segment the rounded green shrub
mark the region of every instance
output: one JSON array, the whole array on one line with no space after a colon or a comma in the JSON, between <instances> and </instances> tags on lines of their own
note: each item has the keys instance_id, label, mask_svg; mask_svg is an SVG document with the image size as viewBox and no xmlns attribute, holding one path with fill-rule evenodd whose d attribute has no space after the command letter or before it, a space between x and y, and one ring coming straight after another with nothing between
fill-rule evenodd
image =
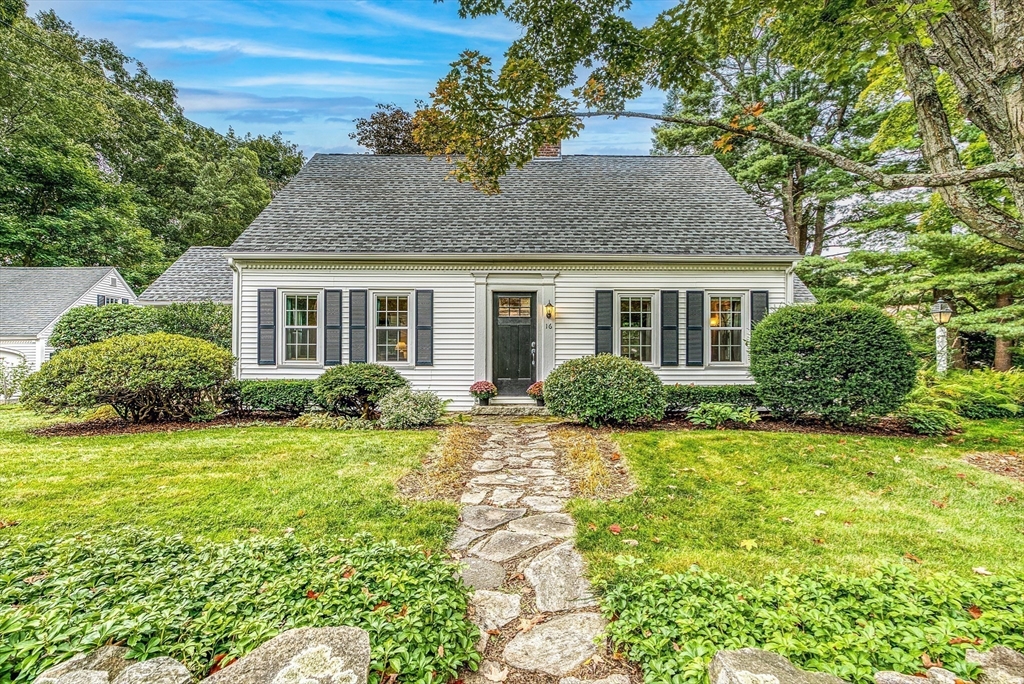
<instances>
[{"instance_id":1,"label":"rounded green shrub","mask_svg":"<svg viewBox=\"0 0 1024 684\"><path fill-rule=\"evenodd\" d=\"M190 302L188 303L176 303L155 307L159 330L173 334L178 334L205 340L226 349L231 349L232 333L232 305L209 302Z\"/></svg>"},{"instance_id":2,"label":"rounded green shrub","mask_svg":"<svg viewBox=\"0 0 1024 684\"><path fill-rule=\"evenodd\" d=\"M360 364L336 366L328 370L315 381L313 391L316 401L327 411L336 415L360 415L364 418L375 417L378 403L389 392L400 387L407 386L408 382L392 367L376 364Z\"/></svg>"},{"instance_id":3,"label":"rounded green shrub","mask_svg":"<svg viewBox=\"0 0 1024 684\"><path fill-rule=\"evenodd\" d=\"M92 306L75 307L63 315L55 325L49 343L58 351L99 342L120 335L142 335L160 331L159 311L154 307L144 307L121 304L110 304L102 307Z\"/></svg>"},{"instance_id":4,"label":"rounded green shrub","mask_svg":"<svg viewBox=\"0 0 1024 684\"><path fill-rule=\"evenodd\" d=\"M295 416L302 413L314 402L313 389L315 380L275 379L273 380L242 380L237 383L237 402L242 411L265 411Z\"/></svg>"},{"instance_id":5,"label":"rounded green shrub","mask_svg":"<svg viewBox=\"0 0 1024 684\"><path fill-rule=\"evenodd\" d=\"M836 303L786 307L773 313L759 323L753 331L750 344L751 372L757 383L758 394L764 405L776 413L791 416L815 414L829 421L843 423L860 416L886 415L898 408L915 385L917 364L909 341L893 320L875 307L852 303Z\"/></svg>"},{"instance_id":6,"label":"rounded green shrub","mask_svg":"<svg viewBox=\"0 0 1024 684\"><path fill-rule=\"evenodd\" d=\"M440 399L437 394L430 392L414 392L408 387L401 387L391 391L381 399L378 405L381 426L387 429L394 429L399 430L430 426L436 423L443 415L448 402Z\"/></svg>"},{"instance_id":7,"label":"rounded green shrub","mask_svg":"<svg viewBox=\"0 0 1024 684\"><path fill-rule=\"evenodd\" d=\"M208 413L209 403L219 401L221 389L231 378L233 357L229 352L202 340L164 333L154 333L146 335L122 335L96 343L68 349L47 362L23 384L22 400L29 408L46 412L76 412L110 404L122 419L134 422L166 420L187 420Z\"/></svg>"},{"instance_id":8,"label":"rounded green shrub","mask_svg":"<svg viewBox=\"0 0 1024 684\"><path fill-rule=\"evenodd\" d=\"M573 418L593 426L601 424L629 424L653 422L663 418L666 410L666 396L663 384L651 369L638 362L621 357L606 354L569 360L552 371L544 381L544 398L549 411L555 415Z\"/></svg>"}]
</instances>

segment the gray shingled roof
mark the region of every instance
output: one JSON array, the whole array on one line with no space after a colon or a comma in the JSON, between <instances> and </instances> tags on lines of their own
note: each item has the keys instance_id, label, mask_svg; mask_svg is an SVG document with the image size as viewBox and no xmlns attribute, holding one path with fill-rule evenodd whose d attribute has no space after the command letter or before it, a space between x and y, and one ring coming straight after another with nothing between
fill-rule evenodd
<instances>
[{"instance_id":1,"label":"gray shingled roof","mask_svg":"<svg viewBox=\"0 0 1024 684\"><path fill-rule=\"evenodd\" d=\"M566 156L556 160L536 160L502 178L502 194L486 195L446 177L448 168L443 159L430 160L420 156L332 155L316 154L233 244L230 253L289 252L348 254L539 254L777 256L786 258L799 256L780 231L712 156Z\"/></svg>"},{"instance_id":2,"label":"gray shingled roof","mask_svg":"<svg viewBox=\"0 0 1024 684\"><path fill-rule=\"evenodd\" d=\"M109 267L58 267L46 268L24 267L1 267L0 272L0 336L35 336L70 307L91 288L116 269Z\"/></svg>"},{"instance_id":3,"label":"gray shingled roof","mask_svg":"<svg viewBox=\"0 0 1024 684\"><path fill-rule=\"evenodd\" d=\"M817 303L817 299L805 283L798 277L794 275L793 291L794 303L798 304L807 303Z\"/></svg>"},{"instance_id":4,"label":"gray shingled roof","mask_svg":"<svg viewBox=\"0 0 1024 684\"><path fill-rule=\"evenodd\" d=\"M221 247L192 246L138 297L138 302L143 303L162 303L211 301L225 303L231 303L233 287L232 272L227 261L226 254L229 248Z\"/></svg>"}]
</instances>

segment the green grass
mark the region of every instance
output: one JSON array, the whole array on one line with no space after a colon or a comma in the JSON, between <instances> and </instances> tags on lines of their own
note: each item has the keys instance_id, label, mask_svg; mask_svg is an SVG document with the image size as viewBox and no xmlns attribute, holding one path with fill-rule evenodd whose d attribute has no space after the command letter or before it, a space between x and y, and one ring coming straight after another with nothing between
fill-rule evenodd
<instances>
[{"instance_id":1,"label":"green grass","mask_svg":"<svg viewBox=\"0 0 1024 684\"><path fill-rule=\"evenodd\" d=\"M617 556L635 556L666 571L684 570L692 564L739 579L757 580L773 570L821 568L862 573L886 563L905 563L922 572L949 571L968 574L981 565L994 572L1024 572L1024 483L985 472L961 461L964 453L974 451L1024 452L1024 421L972 422L963 435L945 439L907 439L733 431L636 432L615 436L639 488L631 495L617 502L573 501L570 508L578 523L580 545L597 576L612 574ZM618 537L607 530L615 523L622 528ZM632 548L622 540L633 539L640 543Z\"/></svg>"},{"instance_id":2,"label":"green grass","mask_svg":"<svg viewBox=\"0 0 1024 684\"><path fill-rule=\"evenodd\" d=\"M396 496L395 481L418 466L436 439L436 432L336 431L281 427L213 427L199 430L102 437L33 437L24 431L45 421L15 406L0 407L0 520L17 521L20 525L0 531L0 536L22 534L41 541L73 531L102 532L127 524L215 540L226 540L260 533L274 537L292 527L297 538L339 537L367 531L377 537L441 548L456 523L456 508L449 504L400 501Z\"/></svg>"}]
</instances>

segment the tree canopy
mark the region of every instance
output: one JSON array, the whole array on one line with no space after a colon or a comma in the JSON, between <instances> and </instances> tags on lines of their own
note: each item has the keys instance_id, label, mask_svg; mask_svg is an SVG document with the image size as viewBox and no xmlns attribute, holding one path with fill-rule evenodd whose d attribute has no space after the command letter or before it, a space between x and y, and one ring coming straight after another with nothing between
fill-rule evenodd
<instances>
[{"instance_id":1,"label":"tree canopy","mask_svg":"<svg viewBox=\"0 0 1024 684\"><path fill-rule=\"evenodd\" d=\"M377 110L367 118L358 118L354 120L356 131L349 134L350 138L356 140L358 144L368 149L374 154L419 154L424 151L414 137L414 116L394 104L380 104L376 105Z\"/></svg>"}]
</instances>

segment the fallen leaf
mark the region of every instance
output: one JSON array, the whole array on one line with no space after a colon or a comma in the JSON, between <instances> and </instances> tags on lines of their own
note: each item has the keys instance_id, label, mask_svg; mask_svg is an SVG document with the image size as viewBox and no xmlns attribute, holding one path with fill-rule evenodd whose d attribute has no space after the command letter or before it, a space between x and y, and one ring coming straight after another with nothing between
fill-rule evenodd
<instances>
[{"instance_id":1,"label":"fallen leaf","mask_svg":"<svg viewBox=\"0 0 1024 684\"><path fill-rule=\"evenodd\" d=\"M744 549L750 551L758 546L756 540L750 539L746 539L739 542L739 546Z\"/></svg>"},{"instance_id":2,"label":"fallen leaf","mask_svg":"<svg viewBox=\"0 0 1024 684\"><path fill-rule=\"evenodd\" d=\"M984 576L990 576L994 574L994 573L988 570L982 566L972 568L973 572L976 574Z\"/></svg>"},{"instance_id":3,"label":"fallen leaf","mask_svg":"<svg viewBox=\"0 0 1024 684\"><path fill-rule=\"evenodd\" d=\"M622 542L627 545L630 546L634 547L638 545L639 544L638 540L632 539L623 539Z\"/></svg>"},{"instance_id":4,"label":"fallen leaf","mask_svg":"<svg viewBox=\"0 0 1024 684\"><path fill-rule=\"evenodd\" d=\"M921 657L923 666L926 668L943 667L942 661L938 659L933 660L927 653L923 653Z\"/></svg>"},{"instance_id":5,"label":"fallen leaf","mask_svg":"<svg viewBox=\"0 0 1024 684\"><path fill-rule=\"evenodd\" d=\"M33 575L25 578L23 581L28 584L34 584L39 582L46 578L48 574L44 573L43 574Z\"/></svg>"},{"instance_id":6,"label":"fallen leaf","mask_svg":"<svg viewBox=\"0 0 1024 684\"><path fill-rule=\"evenodd\" d=\"M983 642L981 638L953 637L947 642L951 645L971 644L976 646L980 646Z\"/></svg>"},{"instance_id":7,"label":"fallen leaf","mask_svg":"<svg viewBox=\"0 0 1024 684\"><path fill-rule=\"evenodd\" d=\"M227 667L237 661L237 657L226 658L226 654L217 654L213 660L214 664L208 672L211 675Z\"/></svg>"},{"instance_id":8,"label":"fallen leaf","mask_svg":"<svg viewBox=\"0 0 1024 684\"><path fill-rule=\"evenodd\" d=\"M487 632L486 633L492 636L497 636L501 634L500 630L498 629L490 629L492 630L487 630Z\"/></svg>"},{"instance_id":9,"label":"fallen leaf","mask_svg":"<svg viewBox=\"0 0 1024 684\"><path fill-rule=\"evenodd\" d=\"M300 518L305 517L306 513L305 509L301 509L296 513L296 517Z\"/></svg>"},{"instance_id":10,"label":"fallen leaf","mask_svg":"<svg viewBox=\"0 0 1024 684\"><path fill-rule=\"evenodd\" d=\"M306 593L306 597L309 599L315 600L321 596L321 593L313 591L314 590L308 590Z\"/></svg>"},{"instance_id":11,"label":"fallen leaf","mask_svg":"<svg viewBox=\"0 0 1024 684\"><path fill-rule=\"evenodd\" d=\"M437 651L438 658L439 657L444 657L445 653L444 649L443 644L439 644Z\"/></svg>"},{"instance_id":12,"label":"fallen leaf","mask_svg":"<svg viewBox=\"0 0 1024 684\"><path fill-rule=\"evenodd\" d=\"M787 517L781 517L780 521L786 524L794 524L794 520L791 519Z\"/></svg>"},{"instance_id":13,"label":"fallen leaf","mask_svg":"<svg viewBox=\"0 0 1024 684\"><path fill-rule=\"evenodd\" d=\"M621 532L621 526L617 524L613 524L608 527L609 532L614 535L619 535Z\"/></svg>"},{"instance_id":14,"label":"fallen leaf","mask_svg":"<svg viewBox=\"0 0 1024 684\"><path fill-rule=\"evenodd\" d=\"M906 559L918 564L922 564L924 562L920 558L910 553L905 553L903 557Z\"/></svg>"},{"instance_id":15,"label":"fallen leaf","mask_svg":"<svg viewBox=\"0 0 1024 684\"><path fill-rule=\"evenodd\" d=\"M530 618L520 618L519 625L519 630L522 632L529 632L537 625L543 622L546 618L546 616L542 614L537 614Z\"/></svg>"},{"instance_id":16,"label":"fallen leaf","mask_svg":"<svg viewBox=\"0 0 1024 684\"><path fill-rule=\"evenodd\" d=\"M656 537L652 537L651 541L656 544L661 543L662 539L661 541L660 537L654 536Z\"/></svg>"},{"instance_id":17,"label":"fallen leaf","mask_svg":"<svg viewBox=\"0 0 1024 684\"><path fill-rule=\"evenodd\" d=\"M826 511L818 509L820 510L814 510L814 515L818 517L825 515L826 515Z\"/></svg>"},{"instance_id":18,"label":"fallen leaf","mask_svg":"<svg viewBox=\"0 0 1024 684\"><path fill-rule=\"evenodd\" d=\"M977 605L973 605L968 609L968 613L969 613L973 619L980 619L983 613L983 612Z\"/></svg>"},{"instance_id":19,"label":"fallen leaf","mask_svg":"<svg viewBox=\"0 0 1024 684\"><path fill-rule=\"evenodd\" d=\"M812 542L816 545L824 545L824 540L820 538L812 538Z\"/></svg>"},{"instance_id":20,"label":"fallen leaf","mask_svg":"<svg viewBox=\"0 0 1024 684\"><path fill-rule=\"evenodd\" d=\"M324 562L327 564L332 564L337 562L341 557L336 555L329 558Z\"/></svg>"},{"instance_id":21,"label":"fallen leaf","mask_svg":"<svg viewBox=\"0 0 1024 684\"><path fill-rule=\"evenodd\" d=\"M596 531L597 528L595 524L593 523L588 523L588 529L591 531Z\"/></svg>"},{"instance_id":22,"label":"fallen leaf","mask_svg":"<svg viewBox=\"0 0 1024 684\"><path fill-rule=\"evenodd\" d=\"M611 455L611 460L613 461L617 461L621 459L621 454L617 452L616 452Z\"/></svg>"},{"instance_id":23,"label":"fallen leaf","mask_svg":"<svg viewBox=\"0 0 1024 684\"><path fill-rule=\"evenodd\" d=\"M373 607L372 611L376 611L379 609L387 607L391 605L390 602L386 601L387 600L383 600Z\"/></svg>"},{"instance_id":24,"label":"fallen leaf","mask_svg":"<svg viewBox=\"0 0 1024 684\"><path fill-rule=\"evenodd\" d=\"M937 508L942 509L946 508L947 506L946 502L939 500L931 500L930 503Z\"/></svg>"}]
</instances>

